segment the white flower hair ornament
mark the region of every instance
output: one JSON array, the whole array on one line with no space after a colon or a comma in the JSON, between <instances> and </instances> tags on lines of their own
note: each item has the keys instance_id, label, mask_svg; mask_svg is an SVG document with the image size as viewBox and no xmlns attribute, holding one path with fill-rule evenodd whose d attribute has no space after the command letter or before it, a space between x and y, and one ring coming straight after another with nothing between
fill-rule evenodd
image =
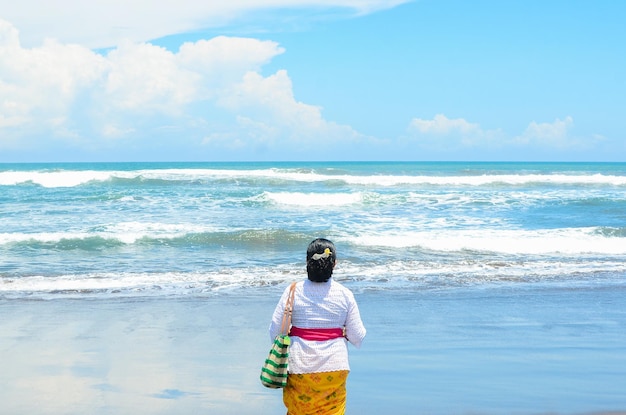
<instances>
[{"instance_id":1,"label":"white flower hair ornament","mask_svg":"<svg viewBox=\"0 0 626 415\"><path fill-rule=\"evenodd\" d=\"M323 258L327 258L333 254L329 248L326 248L322 254L316 254L312 255L312 259L314 260L318 260Z\"/></svg>"}]
</instances>

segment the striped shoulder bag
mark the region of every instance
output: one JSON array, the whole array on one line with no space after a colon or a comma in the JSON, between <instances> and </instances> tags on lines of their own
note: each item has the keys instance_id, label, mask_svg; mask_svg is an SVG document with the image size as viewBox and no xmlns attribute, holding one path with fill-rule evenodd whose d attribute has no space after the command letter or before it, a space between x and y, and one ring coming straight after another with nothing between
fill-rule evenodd
<instances>
[{"instance_id":1,"label":"striped shoulder bag","mask_svg":"<svg viewBox=\"0 0 626 415\"><path fill-rule=\"evenodd\" d=\"M266 387L276 389L285 387L287 383L288 369L288 362L290 339L288 335L291 325L291 320L293 307L296 282L293 282L290 287L290 291L285 306L281 327L281 332L277 335L271 348L268 357L265 361L261 371L260 379L262 384Z\"/></svg>"}]
</instances>

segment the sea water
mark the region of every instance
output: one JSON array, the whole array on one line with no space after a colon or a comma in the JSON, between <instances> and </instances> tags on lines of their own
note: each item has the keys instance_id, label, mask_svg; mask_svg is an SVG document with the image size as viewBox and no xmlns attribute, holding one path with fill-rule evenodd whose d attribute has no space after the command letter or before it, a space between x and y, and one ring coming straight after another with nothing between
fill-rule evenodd
<instances>
[{"instance_id":1,"label":"sea water","mask_svg":"<svg viewBox=\"0 0 626 415\"><path fill-rule=\"evenodd\" d=\"M303 278L306 245L317 236L334 240L340 257L334 277L355 292L370 331L362 352L353 354L354 365L367 376L355 376L352 405L362 413L382 413L392 399L397 413L462 413L469 410L488 413L566 412L626 409L622 385L626 384L626 163L146 163L0 164L0 298L1 302L87 300L108 301L178 299L247 295L277 297L288 282ZM372 379L380 376L397 382L387 395L372 402ZM407 358L399 363L385 365L385 350Z\"/></svg>"},{"instance_id":2,"label":"sea water","mask_svg":"<svg viewBox=\"0 0 626 415\"><path fill-rule=\"evenodd\" d=\"M538 285L572 287L598 285L623 286L626 269L626 163L211 163L124 163L120 164L76 164L0 165L0 298L42 298L188 295L284 283L303 271L305 246L315 237L324 236L337 243L341 264L335 277L361 289L422 290Z\"/></svg>"}]
</instances>

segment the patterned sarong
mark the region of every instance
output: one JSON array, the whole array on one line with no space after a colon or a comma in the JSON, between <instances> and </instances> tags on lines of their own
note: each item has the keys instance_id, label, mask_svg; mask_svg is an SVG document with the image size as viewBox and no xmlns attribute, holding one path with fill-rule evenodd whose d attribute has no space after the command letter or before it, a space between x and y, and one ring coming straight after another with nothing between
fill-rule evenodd
<instances>
[{"instance_id":1,"label":"patterned sarong","mask_svg":"<svg viewBox=\"0 0 626 415\"><path fill-rule=\"evenodd\" d=\"M346 401L346 381L349 373L346 369L345 371L340 371L305 374L289 374L287 382L287 386L283 389L283 401L288 411L286 415L342 415L345 413Z\"/></svg>"}]
</instances>

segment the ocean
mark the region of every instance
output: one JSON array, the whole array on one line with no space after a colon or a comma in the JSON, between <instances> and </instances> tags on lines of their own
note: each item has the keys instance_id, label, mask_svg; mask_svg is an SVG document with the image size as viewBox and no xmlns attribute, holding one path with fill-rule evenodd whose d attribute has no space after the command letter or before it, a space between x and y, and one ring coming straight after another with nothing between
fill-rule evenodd
<instances>
[{"instance_id":1,"label":"ocean","mask_svg":"<svg viewBox=\"0 0 626 415\"><path fill-rule=\"evenodd\" d=\"M341 263L335 277L360 290L449 290L470 286L480 289L542 285L572 287L596 285L623 286L626 273L626 163L376 163L136 163L32 164L0 165L0 299L34 298L207 295L235 289L251 289L282 284L303 273L306 244L320 235L336 242Z\"/></svg>"},{"instance_id":2,"label":"ocean","mask_svg":"<svg viewBox=\"0 0 626 415\"><path fill-rule=\"evenodd\" d=\"M92 163L0 164L0 349L5 369L0 374L0 413L30 414L111 413L172 414L212 413L230 414L282 413L280 396L259 386L258 371L269 347L267 328L278 297L290 281L305 278L305 249L312 239L325 236L336 243L339 258L333 277L355 293L368 334L361 350L351 349L348 414L581 414L626 410L626 184L626 163L552 163L372 162L284 163ZM208 375L222 368L219 384Z\"/></svg>"}]
</instances>

